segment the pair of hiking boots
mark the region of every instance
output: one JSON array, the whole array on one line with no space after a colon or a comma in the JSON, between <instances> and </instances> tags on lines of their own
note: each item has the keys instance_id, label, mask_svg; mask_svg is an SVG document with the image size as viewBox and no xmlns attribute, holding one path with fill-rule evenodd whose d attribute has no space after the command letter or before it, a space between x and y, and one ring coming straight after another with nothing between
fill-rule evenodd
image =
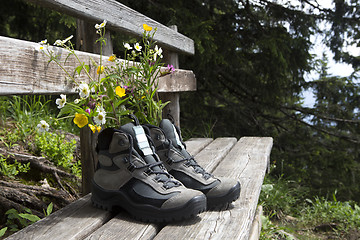
<instances>
[{"instance_id":1,"label":"pair of hiking boots","mask_svg":"<svg viewBox=\"0 0 360 240\"><path fill-rule=\"evenodd\" d=\"M166 222L177 221L195 216L207 209L213 209L225 206L238 198L240 194L240 185L238 181L225 178L216 178L199 166L192 156L188 153L182 140L180 130L168 119L162 120L159 127L150 125L140 125L136 118L134 123L129 123L122 126L118 129L112 128L105 129L99 134L97 147L98 155L98 165L92 183L92 201L95 206L111 211L113 207L118 206L125 210L136 219L148 222Z\"/></svg>"}]
</instances>

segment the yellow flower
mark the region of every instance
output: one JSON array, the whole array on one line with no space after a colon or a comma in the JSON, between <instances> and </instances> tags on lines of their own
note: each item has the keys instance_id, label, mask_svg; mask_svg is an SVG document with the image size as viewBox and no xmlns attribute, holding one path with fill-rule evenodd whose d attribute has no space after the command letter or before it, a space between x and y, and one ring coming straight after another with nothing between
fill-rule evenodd
<instances>
[{"instance_id":1,"label":"yellow flower","mask_svg":"<svg viewBox=\"0 0 360 240\"><path fill-rule=\"evenodd\" d=\"M104 66L98 66L97 70L97 74L100 74L104 72Z\"/></svg>"},{"instance_id":2,"label":"yellow flower","mask_svg":"<svg viewBox=\"0 0 360 240\"><path fill-rule=\"evenodd\" d=\"M73 121L79 128L81 128L88 124L88 119L85 114L76 113L75 115L75 119L74 117Z\"/></svg>"},{"instance_id":3,"label":"yellow flower","mask_svg":"<svg viewBox=\"0 0 360 240\"><path fill-rule=\"evenodd\" d=\"M114 55L113 55L109 57L108 61L114 62L116 60L116 56Z\"/></svg>"},{"instance_id":4,"label":"yellow flower","mask_svg":"<svg viewBox=\"0 0 360 240\"><path fill-rule=\"evenodd\" d=\"M152 29L153 28L147 25L148 24L143 24L143 29L146 31L151 31Z\"/></svg>"},{"instance_id":5,"label":"yellow flower","mask_svg":"<svg viewBox=\"0 0 360 240\"><path fill-rule=\"evenodd\" d=\"M122 97L126 95L125 93L125 89L119 86L118 85L115 89L116 95L119 95L117 96Z\"/></svg>"},{"instance_id":6,"label":"yellow flower","mask_svg":"<svg viewBox=\"0 0 360 240\"><path fill-rule=\"evenodd\" d=\"M101 130L101 126L91 125L93 124L88 124L89 127L92 131L94 134L96 131L100 132Z\"/></svg>"}]
</instances>

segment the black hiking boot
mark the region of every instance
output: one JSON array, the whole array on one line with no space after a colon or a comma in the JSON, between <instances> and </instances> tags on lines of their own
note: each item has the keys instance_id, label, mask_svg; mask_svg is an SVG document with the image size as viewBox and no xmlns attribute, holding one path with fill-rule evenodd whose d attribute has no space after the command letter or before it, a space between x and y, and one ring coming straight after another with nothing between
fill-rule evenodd
<instances>
[{"instance_id":1,"label":"black hiking boot","mask_svg":"<svg viewBox=\"0 0 360 240\"><path fill-rule=\"evenodd\" d=\"M176 221L192 217L206 210L206 198L202 192L188 189L170 175L162 164L158 157L153 151L141 126L136 126L131 123L117 129L109 128L104 130L99 134L97 150L98 150L98 166L95 172L92 184L92 201L95 206L111 211L113 207L118 206L125 210L136 219L147 222L167 222Z\"/></svg>"},{"instance_id":2,"label":"black hiking boot","mask_svg":"<svg viewBox=\"0 0 360 240\"><path fill-rule=\"evenodd\" d=\"M158 127L150 125L146 125L147 128L156 148L156 152L168 170L170 174L183 183L188 188L198 190L204 193L207 198L207 209L220 209L225 208L232 202L239 198L240 192L240 183L235 180L227 178L217 178L205 171L187 151L185 144L182 140L180 129L175 126L169 119L163 119Z\"/></svg>"}]
</instances>

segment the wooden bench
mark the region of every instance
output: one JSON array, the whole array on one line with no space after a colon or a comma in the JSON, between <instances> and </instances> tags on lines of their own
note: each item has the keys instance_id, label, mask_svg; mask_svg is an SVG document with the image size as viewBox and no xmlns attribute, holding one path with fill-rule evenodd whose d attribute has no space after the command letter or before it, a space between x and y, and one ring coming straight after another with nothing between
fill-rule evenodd
<instances>
[{"instance_id":1,"label":"wooden bench","mask_svg":"<svg viewBox=\"0 0 360 240\"><path fill-rule=\"evenodd\" d=\"M269 158L273 140L268 137L243 137L238 141L234 138L218 138L214 140L207 138L190 139L186 142L189 151L205 169L213 173L217 176L227 176L239 179L242 187L239 199L229 206L228 210L218 211L209 211L202 213L197 217L186 221L169 224L152 224L144 223L131 219L127 213L122 211L115 214L92 207L89 194L64 208L14 234L7 239L82 239L188 239L258 239L261 227L259 220L261 207L256 215L257 204L264 176L269 162Z\"/></svg>"},{"instance_id":2,"label":"wooden bench","mask_svg":"<svg viewBox=\"0 0 360 240\"><path fill-rule=\"evenodd\" d=\"M90 201L90 181L93 175L96 158L94 147L96 137L92 136L89 130L82 128L81 133L81 150L83 181L82 190L85 196L71 204L36 223L12 235L7 239L147 239L151 238L160 239L220 239L258 239L261 226L259 219L261 212L261 206L256 213L258 200L264 176L269 163L270 152L272 147L272 138L266 137L244 137L239 140L232 138L219 138L214 140L206 138L190 139L187 143L188 149L205 169L217 176L227 176L239 179L242 186L240 197L225 211L208 211L189 221L167 225L161 224L147 224L133 220L124 212L113 213L93 208ZM77 38L82 40L85 50L94 51L94 46L86 45L88 41L93 43L95 39L84 39L90 31L94 31L93 25L106 19L108 28L113 31L120 31L137 36L141 36L143 22L158 29L154 39L165 49L165 62L179 68L177 54L194 54L194 44L192 40L177 32L175 27L169 28L160 24L113 0L78 0L74 1L62 0L30 0L36 3L79 18ZM48 64L48 59L36 49L39 44L5 37L0 37L0 50L2 54L0 58L0 95L39 94L74 94L75 90L73 85L65 80L63 72L54 64ZM172 100L169 106L165 111L166 115L169 111L174 117L176 122L179 126L179 93L183 91L196 91L196 80L192 71L178 69L172 74L159 79L159 91L162 95L163 100ZM94 53L78 52L78 56L85 62L99 61L100 56ZM72 70L76 65L75 60L68 59L66 67ZM57 53L61 55L61 59L65 59L67 55L61 48L54 48ZM113 51L107 48L104 55L110 55ZM97 69L92 69L94 75Z\"/></svg>"}]
</instances>

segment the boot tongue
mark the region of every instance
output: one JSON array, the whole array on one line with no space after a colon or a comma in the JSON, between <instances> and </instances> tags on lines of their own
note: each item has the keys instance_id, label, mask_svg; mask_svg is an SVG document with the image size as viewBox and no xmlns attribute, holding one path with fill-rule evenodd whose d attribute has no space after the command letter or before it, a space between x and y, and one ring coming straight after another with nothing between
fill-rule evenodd
<instances>
[{"instance_id":1,"label":"boot tongue","mask_svg":"<svg viewBox=\"0 0 360 240\"><path fill-rule=\"evenodd\" d=\"M187 160L197 173L201 173L204 177L205 178L209 178L211 175L208 173L201 167L198 164L195 160L187 151L181 140L181 138L180 134L170 120L166 119L163 119L160 123L160 127L164 132L166 138L171 140L173 146L183 155L184 159L188 159Z\"/></svg>"},{"instance_id":2,"label":"boot tongue","mask_svg":"<svg viewBox=\"0 0 360 240\"><path fill-rule=\"evenodd\" d=\"M132 136L134 145L134 147L139 154L143 157L147 164L148 163L153 163L157 162L152 155L154 154L154 153L149 143L143 128L139 125L137 126L132 123L128 123L120 127L120 131L121 130L128 133Z\"/></svg>"},{"instance_id":3,"label":"boot tongue","mask_svg":"<svg viewBox=\"0 0 360 240\"><path fill-rule=\"evenodd\" d=\"M154 158L154 154L153 150L150 146L150 145L143 128L141 125L134 125L133 123L129 123L120 127L119 129L130 134L133 138L133 142L135 150L139 153L144 160L146 164L148 164L157 163L158 161ZM160 166L154 166L153 165L152 170L159 172L158 176L160 180L164 181L164 182L168 180L169 178L164 171ZM174 186L175 184L170 181L168 184L170 186ZM165 173L160 173L163 172Z\"/></svg>"},{"instance_id":4,"label":"boot tongue","mask_svg":"<svg viewBox=\"0 0 360 240\"><path fill-rule=\"evenodd\" d=\"M171 121L167 119L163 119L160 123L159 127L163 130L166 137L166 138L171 140L173 146L179 150L186 158L191 158L190 154L187 152L181 140L181 137L177 131L175 127L171 122Z\"/></svg>"}]
</instances>

